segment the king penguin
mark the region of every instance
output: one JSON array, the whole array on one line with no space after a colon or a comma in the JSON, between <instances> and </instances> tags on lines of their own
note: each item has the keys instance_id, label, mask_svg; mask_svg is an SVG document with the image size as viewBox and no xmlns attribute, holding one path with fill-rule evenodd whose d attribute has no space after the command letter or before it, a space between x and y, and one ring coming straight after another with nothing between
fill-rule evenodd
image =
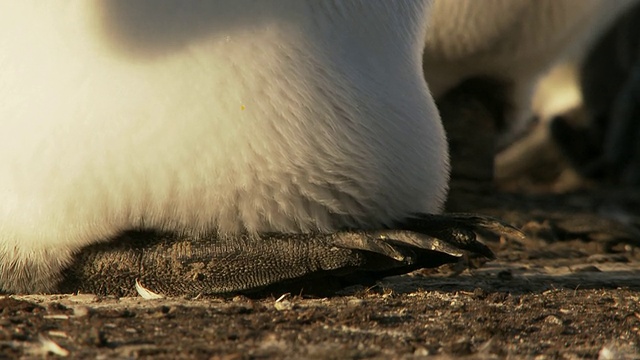
<instances>
[{"instance_id":1,"label":"king penguin","mask_svg":"<svg viewBox=\"0 0 640 360\"><path fill-rule=\"evenodd\" d=\"M423 77L422 56L432 3L426 0L364 1L237 0L225 1L144 0L61 0L54 2L24 0L5 2L0 17L0 287L4 292L24 293L70 291L128 294L136 278L152 290L169 294L192 293L220 293L249 290L308 275L342 274L360 271L387 274L454 261L465 250L492 257L491 251L474 238L477 229L511 229L495 220L469 215L439 215L447 193L449 170L446 138L434 101Z\"/></svg>"}]
</instances>

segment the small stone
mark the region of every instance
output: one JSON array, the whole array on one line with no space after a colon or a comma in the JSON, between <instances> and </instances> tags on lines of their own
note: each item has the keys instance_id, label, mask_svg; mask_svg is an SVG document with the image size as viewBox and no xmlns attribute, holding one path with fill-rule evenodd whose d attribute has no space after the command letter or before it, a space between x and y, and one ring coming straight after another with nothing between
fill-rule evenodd
<instances>
[{"instance_id":1,"label":"small stone","mask_svg":"<svg viewBox=\"0 0 640 360\"><path fill-rule=\"evenodd\" d=\"M90 311L89 307L83 306L75 306L71 309L73 309L73 316L79 318L84 317L89 315Z\"/></svg>"},{"instance_id":2,"label":"small stone","mask_svg":"<svg viewBox=\"0 0 640 360\"><path fill-rule=\"evenodd\" d=\"M563 321L558 317L554 315L548 315L544 320L545 323L555 325L563 325Z\"/></svg>"},{"instance_id":3,"label":"small stone","mask_svg":"<svg viewBox=\"0 0 640 360\"><path fill-rule=\"evenodd\" d=\"M429 356L430 354L429 350L423 347L420 347L415 350L413 354L415 356Z\"/></svg>"}]
</instances>

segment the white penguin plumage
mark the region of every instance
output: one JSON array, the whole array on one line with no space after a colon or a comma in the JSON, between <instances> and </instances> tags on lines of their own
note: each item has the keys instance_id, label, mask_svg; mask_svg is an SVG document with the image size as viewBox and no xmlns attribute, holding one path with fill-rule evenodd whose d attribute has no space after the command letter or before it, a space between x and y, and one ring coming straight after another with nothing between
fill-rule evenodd
<instances>
[{"instance_id":1,"label":"white penguin plumage","mask_svg":"<svg viewBox=\"0 0 640 360\"><path fill-rule=\"evenodd\" d=\"M519 133L527 126L532 117L531 102L538 79L555 64L568 55L580 57L607 27L638 0L538 0L434 0L424 54L425 77L436 99L467 78L480 77L493 78L504 82L510 89L510 108L507 117L508 132L504 141L509 141L511 133Z\"/></svg>"},{"instance_id":2,"label":"white penguin plumage","mask_svg":"<svg viewBox=\"0 0 640 360\"><path fill-rule=\"evenodd\" d=\"M5 1L0 21L0 289L16 292L49 292L59 279L59 273L81 247L108 239L124 230L146 228L194 233L285 232L332 231L346 227L375 228L416 213L439 213L447 193L448 162L446 138L434 102L422 77L422 55L429 1L358 1L240 0L223 2L62 0L54 2Z\"/></svg>"}]
</instances>

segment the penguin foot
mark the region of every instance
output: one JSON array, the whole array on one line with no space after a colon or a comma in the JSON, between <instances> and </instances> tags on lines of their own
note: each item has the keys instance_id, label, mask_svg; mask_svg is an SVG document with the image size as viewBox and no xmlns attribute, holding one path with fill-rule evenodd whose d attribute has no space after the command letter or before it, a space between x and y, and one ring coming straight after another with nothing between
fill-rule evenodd
<instances>
[{"instance_id":1,"label":"penguin foot","mask_svg":"<svg viewBox=\"0 0 640 360\"><path fill-rule=\"evenodd\" d=\"M258 236L240 235L233 237L207 236L199 237L153 232L127 232L110 242L86 247L75 257L75 261L64 273L64 278L57 289L61 292L84 292L107 295L130 296L135 294L136 281L153 292L169 296L223 295L263 291L273 286L283 290L289 286L306 291L320 280L334 280L339 282L336 287L371 281L386 276L404 273L421 268L436 267L446 263L456 262L465 252L494 259L493 251L476 239L476 234L489 234L522 237L518 230L493 218L467 214L449 214L445 215L417 215L398 224L392 229L342 231L330 234L262 234Z\"/></svg>"}]
</instances>

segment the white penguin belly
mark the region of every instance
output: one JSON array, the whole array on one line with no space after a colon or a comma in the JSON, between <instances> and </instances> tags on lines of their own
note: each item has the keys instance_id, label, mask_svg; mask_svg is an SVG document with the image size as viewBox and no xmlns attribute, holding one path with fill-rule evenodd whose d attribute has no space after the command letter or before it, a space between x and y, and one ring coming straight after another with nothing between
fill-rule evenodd
<instances>
[{"instance_id":1,"label":"white penguin belly","mask_svg":"<svg viewBox=\"0 0 640 360\"><path fill-rule=\"evenodd\" d=\"M41 291L52 287L58 272L78 249L134 227L201 233L332 231L344 227L372 228L389 224L415 212L439 213L446 195L448 172L446 141L434 103L421 76L421 52L424 41L426 5L420 2L375 3L360 9L357 4L269 1L253 6L242 1L227 5L206 4L195 10L182 6L180 1L167 1L155 8L153 0L134 3L69 0L50 3L26 0L7 4L0 16L0 220L0 288L15 291ZM126 7L145 8L150 12L164 11L180 18L176 30L154 27L163 25L140 13L141 17L122 20L117 14L129 14ZM378 26L388 23L381 34L368 28L368 20ZM358 22L343 15L357 13Z\"/></svg>"}]
</instances>

